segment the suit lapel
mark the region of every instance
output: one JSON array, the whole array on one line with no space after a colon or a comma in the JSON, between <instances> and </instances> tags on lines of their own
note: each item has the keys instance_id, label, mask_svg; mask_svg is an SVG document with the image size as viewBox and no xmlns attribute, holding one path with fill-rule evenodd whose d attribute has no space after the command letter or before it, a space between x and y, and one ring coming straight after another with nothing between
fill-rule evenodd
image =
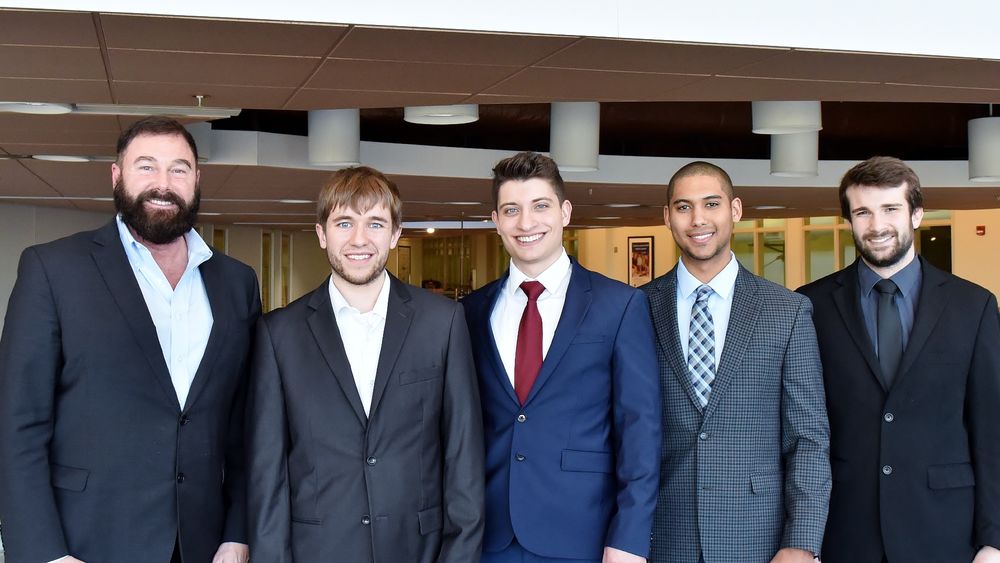
<instances>
[{"instance_id":1,"label":"suit lapel","mask_svg":"<svg viewBox=\"0 0 1000 563\"><path fill-rule=\"evenodd\" d=\"M307 319L307 324L312 332L317 345L330 369L362 426L367 426L368 418L365 413L342 341L331 303L327 277L327 281L314 291L309 299L309 306L312 310Z\"/></svg>"},{"instance_id":2,"label":"suit lapel","mask_svg":"<svg viewBox=\"0 0 1000 563\"><path fill-rule=\"evenodd\" d=\"M731 311L719 366L712 384L708 402L704 414L707 419L716 409L722 397L736 375L757 324L757 320L763 305L759 292L759 282L756 277L740 265L733 291Z\"/></svg>"},{"instance_id":3,"label":"suit lapel","mask_svg":"<svg viewBox=\"0 0 1000 563\"><path fill-rule=\"evenodd\" d=\"M590 274L575 262L573 262L571 277L568 284L565 302L549 349L546 354L540 371L525 403L530 403L553 373L575 337L592 301Z\"/></svg>"},{"instance_id":4,"label":"suit lapel","mask_svg":"<svg viewBox=\"0 0 1000 563\"><path fill-rule=\"evenodd\" d=\"M509 273L509 269L504 276L489 286L488 292L480 302L476 318L480 319L479 327L483 334L487 334L486 345L488 349L487 354L493 368L492 371L499 384L507 393L510 399L516 404L520 404L508 374L501 359L492 328L491 317L493 311L506 284Z\"/></svg>"},{"instance_id":5,"label":"suit lapel","mask_svg":"<svg viewBox=\"0 0 1000 563\"><path fill-rule=\"evenodd\" d=\"M138 345L149 363L154 378L179 412L181 408L163 355L152 319L121 242L116 221L112 220L109 224L97 231L93 239L97 246L91 254L109 290Z\"/></svg>"},{"instance_id":6,"label":"suit lapel","mask_svg":"<svg viewBox=\"0 0 1000 563\"><path fill-rule=\"evenodd\" d=\"M192 382L184 410L188 410L193 405L200 394L205 387L216 362L222 351L222 344L227 341L228 332L232 329L232 314L224 304L229 302L224 297L226 290L225 283L217 267L218 261L213 257L201 265L199 268L209 301L213 318L213 323L208 341L201 361Z\"/></svg>"},{"instance_id":7,"label":"suit lapel","mask_svg":"<svg viewBox=\"0 0 1000 563\"><path fill-rule=\"evenodd\" d=\"M939 270L922 258L918 258L921 263L922 277L920 295L913 327L893 385L898 383L912 366L927 342L948 302L949 292L940 287L948 282L947 277Z\"/></svg>"},{"instance_id":8,"label":"suit lapel","mask_svg":"<svg viewBox=\"0 0 1000 563\"><path fill-rule=\"evenodd\" d=\"M847 329L855 345L861 352L873 375L883 390L888 390L881 374L881 368L864 322L861 310L859 285L857 269L857 260L852 266L842 271L836 280L840 287L836 288L832 293L835 304Z\"/></svg>"},{"instance_id":9,"label":"suit lapel","mask_svg":"<svg viewBox=\"0 0 1000 563\"><path fill-rule=\"evenodd\" d=\"M656 312L653 316L653 323L658 345L668 360L672 370L694 406L700 410L700 405L687 364L679 337L677 313L677 272L676 267L657 281L657 286L648 293L651 311Z\"/></svg>"},{"instance_id":10,"label":"suit lapel","mask_svg":"<svg viewBox=\"0 0 1000 563\"><path fill-rule=\"evenodd\" d=\"M414 313L413 307L409 304L410 294L403 283L390 275L388 279L390 284L387 312L370 410L370 419L377 412L377 408L385 390L412 321Z\"/></svg>"}]
</instances>

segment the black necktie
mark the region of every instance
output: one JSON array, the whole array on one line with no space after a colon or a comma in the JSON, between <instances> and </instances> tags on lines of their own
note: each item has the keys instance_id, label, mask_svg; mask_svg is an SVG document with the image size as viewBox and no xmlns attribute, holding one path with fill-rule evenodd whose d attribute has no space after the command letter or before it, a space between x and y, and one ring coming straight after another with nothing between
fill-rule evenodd
<instances>
[{"instance_id":1,"label":"black necktie","mask_svg":"<svg viewBox=\"0 0 1000 563\"><path fill-rule=\"evenodd\" d=\"M883 378L887 388L891 388L893 380L897 373L903 350L902 328L898 309L894 298L898 289L895 283L889 279L881 279L875 286L879 294L879 300L877 312L877 334L878 356Z\"/></svg>"}]
</instances>

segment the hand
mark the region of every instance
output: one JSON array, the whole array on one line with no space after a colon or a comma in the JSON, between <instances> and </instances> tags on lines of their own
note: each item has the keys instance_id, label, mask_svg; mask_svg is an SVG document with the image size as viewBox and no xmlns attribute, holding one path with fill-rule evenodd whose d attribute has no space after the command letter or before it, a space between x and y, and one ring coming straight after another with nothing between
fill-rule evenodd
<instances>
[{"instance_id":1,"label":"hand","mask_svg":"<svg viewBox=\"0 0 1000 563\"><path fill-rule=\"evenodd\" d=\"M602 563L646 563L646 559L642 557L620 550L610 547L606 547L603 556Z\"/></svg>"},{"instance_id":2,"label":"hand","mask_svg":"<svg viewBox=\"0 0 1000 563\"><path fill-rule=\"evenodd\" d=\"M231 542L225 542L220 545L211 563L248 563L249 559L249 550L246 544Z\"/></svg>"},{"instance_id":3,"label":"hand","mask_svg":"<svg viewBox=\"0 0 1000 563\"><path fill-rule=\"evenodd\" d=\"M984 546L978 551L972 563L1000 563L1000 550L991 546Z\"/></svg>"},{"instance_id":4,"label":"hand","mask_svg":"<svg viewBox=\"0 0 1000 563\"><path fill-rule=\"evenodd\" d=\"M780 549L771 561L771 563L813 563L814 559L815 559L813 554L807 551L801 549L788 547Z\"/></svg>"}]
</instances>

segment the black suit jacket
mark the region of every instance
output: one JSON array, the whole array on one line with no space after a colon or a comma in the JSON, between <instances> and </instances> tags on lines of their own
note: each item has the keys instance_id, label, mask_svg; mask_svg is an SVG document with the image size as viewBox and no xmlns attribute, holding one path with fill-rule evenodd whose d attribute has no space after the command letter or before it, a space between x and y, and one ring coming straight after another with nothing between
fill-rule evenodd
<instances>
[{"instance_id":1,"label":"black suit jacket","mask_svg":"<svg viewBox=\"0 0 1000 563\"><path fill-rule=\"evenodd\" d=\"M857 263L798 290L812 299L823 365L831 430L833 489L822 557L825 563L879 563L884 553L891 563L912 561L950 563L970 561L981 544L1000 546L1000 423L996 414L1000 404L1000 326L996 298L983 288L942 271L920 258L923 278L914 325L892 388L887 390L880 377L878 360L863 322L859 299Z\"/></svg>"},{"instance_id":2,"label":"black suit jacket","mask_svg":"<svg viewBox=\"0 0 1000 563\"><path fill-rule=\"evenodd\" d=\"M366 418L334 315L327 282L285 308L266 315L258 324L248 411L250 481L249 498L251 560L261 563L324 561L414 563L478 561L483 530L483 441L479 395L462 306L445 298L404 284L390 275L389 303L370 412Z\"/></svg>"},{"instance_id":3,"label":"black suit jacket","mask_svg":"<svg viewBox=\"0 0 1000 563\"><path fill-rule=\"evenodd\" d=\"M252 269L217 252L200 267L214 318L210 338L182 413L148 310L122 246L114 220L103 228L26 249L22 255L0 342L0 514L8 563L49 561L67 553L89 562L168 561L179 536L184 562L208 562L222 541L245 541L245 477L241 436L248 354L253 324L261 311L256 279Z\"/></svg>"}]
</instances>

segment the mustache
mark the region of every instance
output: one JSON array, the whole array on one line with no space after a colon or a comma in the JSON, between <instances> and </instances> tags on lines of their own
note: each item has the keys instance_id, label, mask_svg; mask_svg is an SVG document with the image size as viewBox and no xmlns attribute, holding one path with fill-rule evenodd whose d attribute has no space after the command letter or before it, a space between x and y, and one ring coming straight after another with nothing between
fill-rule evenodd
<instances>
[{"instance_id":1,"label":"mustache","mask_svg":"<svg viewBox=\"0 0 1000 563\"><path fill-rule=\"evenodd\" d=\"M868 233L863 236L863 240L868 241L876 238L880 238L888 236L898 236L897 230L893 229L885 229L877 232Z\"/></svg>"},{"instance_id":2,"label":"mustache","mask_svg":"<svg viewBox=\"0 0 1000 563\"><path fill-rule=\"evenodd\" d=\"M140 204L154 199L169 202L183 209L184 208L188 207L187 202L182 199L179 195L172 191L155 189L146 191L138 195L135 199L136 203Z\"/></svg>"}]
</instances>

